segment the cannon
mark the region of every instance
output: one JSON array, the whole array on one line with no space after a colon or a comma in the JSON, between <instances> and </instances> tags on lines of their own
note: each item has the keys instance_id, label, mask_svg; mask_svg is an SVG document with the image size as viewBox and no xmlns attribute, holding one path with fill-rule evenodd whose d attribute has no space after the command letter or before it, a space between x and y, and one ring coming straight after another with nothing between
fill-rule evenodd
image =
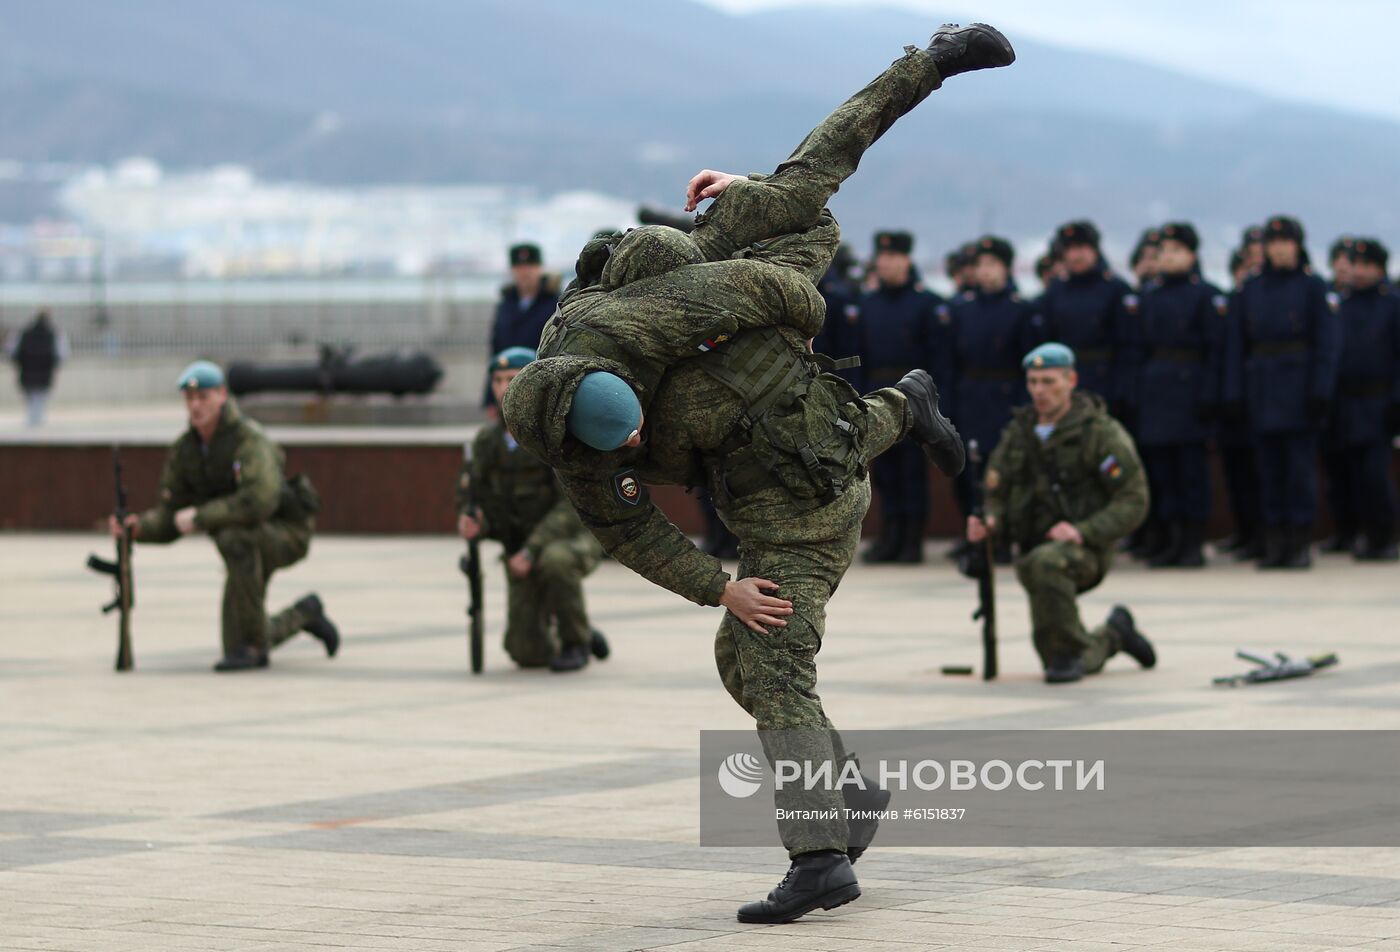
<instances>
[{"instance_id":1,"label":"cannon","mask_svg":"<svg viewBox=\"0 0 1400 952\"><path fill-rule=\"evenodd\" d=\"M408 394L427 394L433 390L443 375L442 366L426 352L406 350L357 357L352 349L324 346L318 361L273 363L244 361L230 363L227 375L229 390L236 395L263 392L308 392L324 394L365 394L386 393L398 397Z\"/></svg>"}]
</instances>

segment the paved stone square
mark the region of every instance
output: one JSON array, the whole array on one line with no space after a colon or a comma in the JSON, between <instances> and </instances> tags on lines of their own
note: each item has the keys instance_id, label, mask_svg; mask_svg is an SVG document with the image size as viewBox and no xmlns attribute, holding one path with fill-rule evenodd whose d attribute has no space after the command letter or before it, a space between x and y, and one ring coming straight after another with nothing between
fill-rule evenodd
<instances>
[{"instance_id":1,"label":"paved stone square","mask_svg":"<svg viewBox=\"0 0 1400 952\"><path fill-rule=\"evenodd\" d=\"M512 670L499 647L503 588L498 573L489 581L487 673L467 673L459 545L446 538L318 538L307 561L273 579L273 608L314 588L343 628L345 648L332 662L304 635L279 650L269 671L216 677L219 562L207 541L137 549L136 671L114 675L115 619L97 614L110 586L81 567L89 550L106 555L111 544L96 535L0 536L0 949L111 952L162 950L759 950L1221 950L1400 949L1400 849L902 849L879 841L857 868L865 895L853 904L780 927L738 925L734 907L771 889L787 863L779 848L716 849L697 846L697 731L750 726L717 682L710 644L718 618L605 562L588 589L595 622L613 639L614 657L573 676ZM1042 685L1028 639L1024 601L1009 570L1000 572L1004 678L994 683L940 676L939 666L979 661L973 586L937 557L924 567L854 568L832 605L820 670L827 710L842 728L1400 728L1400 569L1325 558L1313 573L1268 576L1226 563L1198 573L1153 573L1124 563L1083 605L1090 621L1125 600L1160 647L1161 666L1145 674L1120 657L1101 676L1067 688ZM1334 649L1342 663L1310 679L1234 690L1211 687L1209 677L1245 667L1230 656L1235 645L1304 653Z\"/></svg>"}]
</instances>

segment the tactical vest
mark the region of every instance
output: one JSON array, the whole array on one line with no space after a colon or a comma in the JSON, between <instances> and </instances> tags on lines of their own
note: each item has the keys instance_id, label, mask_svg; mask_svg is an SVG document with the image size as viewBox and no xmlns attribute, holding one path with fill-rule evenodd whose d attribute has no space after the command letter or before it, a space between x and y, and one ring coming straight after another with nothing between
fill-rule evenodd
<instances>
[{"instance_id":1,"label":"tactical vest","mask_svg":"<svg viewBox=\"0 0 1400 952\"><path fill-rule=\"evenodd\" d=\"M538 523L556 504L558 495L555 477L551 469L523 448L509 451L501 440L491 447L491 452L480 460L481 480L476 492L476 503L484 512L493 532L509 551L518 551Z\"/></svg>"},{"instance_id":2,"label":"tactical vest","mask_svg":"<svg viewBox=\"0 0 1400 952\"><path fill-rule=\"evenodd\" d=\"M865 477L864 436L866 407L850 384L830 371L859 365L858 357L837 361L823 355L799 354L775 328L765 328L740 334L719 351L695 359L699 368L737 395L745 408L734 432L719 446L702 455L711 488L721 505L767 488L783 487L800 506L813 509L837 499L853 481Z\"/></svg>"},{"instance_id":3,"label":"tactical vest","mask_svg":"<svg viewBox=\"0 0 1400 952\"><path fill-rule=\"evenodd\" d=\"M1098 459L1091 458L1087 448L1104 421L1103 417L1093 417L1076 426L1076 432L1049 445L1041 441L1034 431L1035 416L1026 414L1014 424L1018 429L1008 448L1003 476L1011 485L1007 520L1018 544L1026 551L1042 541L1049 528L1060 521L1077 522L1087 518L1108 504L1110 497L1097 479Z\"/></svg>"}]
</instances>

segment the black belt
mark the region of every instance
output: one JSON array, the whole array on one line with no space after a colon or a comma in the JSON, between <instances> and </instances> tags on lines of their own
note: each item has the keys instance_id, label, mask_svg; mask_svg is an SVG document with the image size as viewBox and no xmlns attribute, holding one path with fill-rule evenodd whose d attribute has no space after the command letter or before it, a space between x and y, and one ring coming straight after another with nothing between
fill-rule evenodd
<instances>
[{"instance_id":1,"label":"black belt","mask_svg":"<svg viewBox=\"0 0 1400 952\"><path fill-rule=\"evenodd\" d=\"M1283 340L1279 341L1260 341L1252 342L1250 348L1251 356L1281 356L1307 353L1309 349L1308 343L1303 340Z\"/></svg>"},{"instance_id":2,"label":"black belt","mask_svg":"<svg viewBox=\"0 0 1400 952\"><path fill-rule=\"evenodd\" d=\"M1202 354L1198 350L1187 348L1158 348L1153 351L1150 359L1183 363L1194 363L1198 364L1202 362Z\"/></svg>"},{"instance_id":3,"label":"black belt","mask_svg":"<svg viewBox=\"0 0 1400 952\"><path fill-rule=\"evenodd\" d=\"M1349 397L1364 398L1379 398L1388 396L1392 385L1388 379L1380 377L1363 377L1348 379L1341 381L1338 388L1341 395Z\"/></svg>"}]
</instances>

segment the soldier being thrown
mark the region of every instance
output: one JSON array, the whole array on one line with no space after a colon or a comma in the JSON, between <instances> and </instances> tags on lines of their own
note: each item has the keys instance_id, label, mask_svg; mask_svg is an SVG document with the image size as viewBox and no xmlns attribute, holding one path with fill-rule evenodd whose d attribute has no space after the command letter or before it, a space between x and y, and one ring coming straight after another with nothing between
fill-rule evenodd
<instances>
[{"instance_id":1,"label":"soldier being thrown","mask_svg":"<svg viewBox=\"0 0 1400 952\"><path fill-rule=\"evenodd\" d=\"M1078 391L1073 351L1060 343L1046 343L1029 352L1023 364L1033 405L1019 408L1004 430L989 462L985 479L985 521L975 516L968 518L967 539L978 544L992 531L1019 545L1016 572L1030 599L1034 644L1043 664L1047 683L1069 683L1101 670L1106 660L1121 649L1147 669L1155 665L1155 652L1124 606L1115 607L1104 624L1087 631L1079 618L1076 596L1097 586L1110 569L1115 543L1142 523L1148 511L1148 484L1131 438L1119 422L1108 415L1100 395Z\"/></svg>"},{"instance_id":2,"label":"soldier being thrown","mask_svg":"<svg viewBox=\"0 0 1400 952\"><path fill-rule=\"evenodd\" d=\"M721 678L734 699L755 718L768 754L816 765L848 759L816 692L815 658L824 634L825 607L855 553L870 495L867 461L907 435L919 442L936 466L953 475L964 465L961 440L937 407L937 389L923 370L862 398L842 378L822 371L805 344L821 326L822 308L814 287L839 244L839 229L823 205L875 140L951 75L1010 64L1015 54L997 30L978 25L940 28L926 50L913 49L819 125L771 177L746 179L707 170L690 182L689 204L716 197L691 239L672 229L638 229L608 248L591 243L580 260L581 279L543 334L540 360L523 370L505 397L504 414L516 438L554 466L584 521L618 562L700 605L726 607L714 649ZM835 908L861 894L850 863L870 844L875 823L838 820L779 823L793 866L767 899L740 907L741 921L786 923L816 908ZM649 502L646 483L702 485L713 491L719 514L740 539L740 580L732 580L719 561L702 553ZM776 793L779 807L842 815L840 808L879 809L889 798L882 790L790 790Z\"/></svg>"},{"instance_id":3,"label":"soldier being thrown","mask_svg":"<svg viewBox=\"0 0 1400 952\"><path fill-rule=\"evenodd\" d=\"M610 649L603 634L590 628L581 583L598 566L602 552L598 542L582 524L549 467L520 446L502 423L488 423L475 436L470 457L459 475L457 501L460 535L470 540L481 536L503 543L509 603L504 649L522 669L548 665L555 673L582 669L592 656L606 659ZM492 359L490 381L494 400L498 406L517 374L536 358L534 350L510 346Z\"/></svg>"},{"instance_id":4,"label":"soldier being thrown","mask_svg":"<svg viewBox=\"0 0 1400 952\"><path fill-rule=\"evenodd\" d=\"M320 499L305 477L283 478L284 455L255 422L243 418L227 390L222 369L206 361L196 361L181 373L177 385L185 398L190 427L173 445L161 476L158 505L142 513L126 516L136 542L165 544L201 531L212 538L227 569L222 610L223 659L213 667L220 672L266 668L270 651L303 630L323 642L328 656L335 656L340 642L339 632L324 613L319 596L309 594L271 618L265 613L266 584L275 570L295 564L307 555ZM122 532L114 515L108 523L114 537Z\"/></svg>"}]
</instances>

